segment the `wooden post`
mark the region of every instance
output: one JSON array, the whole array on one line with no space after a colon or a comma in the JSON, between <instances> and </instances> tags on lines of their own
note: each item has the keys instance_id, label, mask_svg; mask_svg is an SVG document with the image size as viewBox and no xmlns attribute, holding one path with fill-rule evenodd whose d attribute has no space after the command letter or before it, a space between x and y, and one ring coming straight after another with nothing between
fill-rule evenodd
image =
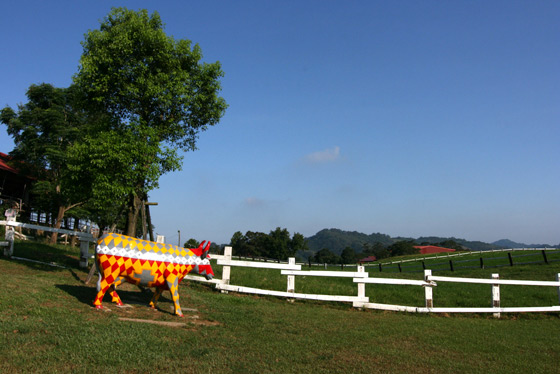
<instances>
[{"instance_id":1,"label":"wooden post","mask_svg":"<svg viewBox=\"0 0 560 374\"><path fill-rule=\"evenodd\" d=\"M426 308L433 308L433 290L431 286L426 286L424 287L425 291L425 304ZM429 269L425 269L427 270L424 270L424 279L427 283L429 280L429 276L431 276L433 272Z\"/></svg>"},{"instance_id":2,"label":"wooden post","mask_svg":"<svg viewBox=\"0 0 560 374\"><path fill-rule=\"evenodd\" d=\"M549 264L547 257L546 252L545 250L542 250L542 254L544 259L544 262L547 264Z\"/></svg>"},{"instance_id":3,"label":"wooden post","mask_svg":"<svg viewBox=\"0 0 560 374\"><path fill-rule=\"evenodd\" d=\"M508 257L510 265L510 266L514 266L513 259L511 253L508 253Z\"/></svg>"},{"instance_id":4,"label":"wooden post","mask_svg":"<svg viewBox=\"0 0 560 374\"><path fill-rule=\"evenodd\" d=\"M287 278L287 292L291 293L295 293L295 275L288 275ZM294 257L290 257L288 260L288 264L290 265L294 265L296 264L295 259ZM288 299L289 303L294 301L293 297Z\"/></svg>"},{"instance_id":5,"label":"wooden post","mask_svg":"<svg viewBox=\"0 0 560 374\"><path fill-rule=\"evenodd\" d=\"M449 260L450 268L450 269L453 273L454 270L452 260Z\"/></svg>"},{"instance_id":6,"label":"wooden post","mask_svg":"<svg viewBox=\"0 0 560 374\"><path fill-rule=\"evenodd\" d=\"M500 285L498 284L493 284L492 287L492 305L495 309L500 307ZM501 312L492 313L495 318L500 318ZM499 274L493 273L492 275L492 279L499 279Z\"/></svg>"},{"instance_id":7,"label":"wooden post","mask_svg":"<svg viewBox=\"0 0 560 374\"><path fill-rule=\"evenodd\" d=\"M481 269L484 269L484 266L483 259L484 258L480 257L480 265Z\"/></svg>"},{"instance_id":8,"label":"wooden post","mask_svg":"<svg viewBox=\"0 0 560 374\"><path fill-rule=\"evenodd\" d=\"M146 203L146 216L148 232L150 241L155 241L154 236L150 211L150 204L152 203Z\"/></svg>"},{"instance_id":9,"label":"wooden post","mask_svg":"<svg viewBox=\"0 0 560 374\"><path fill-rule=\"evenodd\" d=\"M228 285L230 284L230 277L231 267L229 266L223 266L222 273L222 283ZM224 255L226 260L231 260L232 256L232 247L227 245L224 249ZM229 292L226 290L222 290L221 293L223 293L227 294Z\"/></svg>"},{"instance_id":10,"label":"wooden post","mask_svg":"<svg viewBox=\"0 0 560 374\"><path fill-rule=\"evenodd\" d=\"M402 272L401 263L398 263L398 266L399 272L403 273Z\"/></svg>"},{"instance_id":11,"label":"wooden post","mask_svg":"<svg viewBox=\"0 0 560 374\"><path fill-rule=\"evenodd\" d=\"M147 226L146 215L146 202L147 201L143 200L141 202L141 211L142 231L142 239L147 240L147 230L146 224Z\"/></svg>"}]
</instances>

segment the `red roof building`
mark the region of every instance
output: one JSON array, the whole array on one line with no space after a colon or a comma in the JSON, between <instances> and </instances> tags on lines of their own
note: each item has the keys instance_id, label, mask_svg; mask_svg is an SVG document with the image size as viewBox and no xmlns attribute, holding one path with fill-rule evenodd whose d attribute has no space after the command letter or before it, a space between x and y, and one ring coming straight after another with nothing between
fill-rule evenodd
<instances>
[{"instance_id":1,"label":"red roof building","mask_svg":"<svg viewBox=\"0 0 560 374\"><path fill-rule=\"evenodd\" d=\"M0 170L6 171L14 174L18 174L18 170L15 169L6 163L12 159L9 155L0 152Z\"/></svg>"},{"instance_id":2,"label":"red roof building","mask_svg":"<svg viewBox=\"0 0 560 374\"><path fill-rule=\"evenodd\" d=\"M4 200L10 201L11 200L20 204L27 204L29 201L29 191L34 179L22 174L15 168L9 164L12 159L9 155L0 152L0 198L4 204Z\"/></svg>"},{"instance_id":3,"label":"red roof building","mask_svg":"<svg viewBox=\"0 0 560 374\"><path fill-rule=\"evenodd\" d=\"M370 256L366 257L357 261L360 263L363 263L372 262L376 261L376 257L374 256Z\"/></svg>"},{"instance_id":4,"label":"red roof building","mask_svg":"<svg viewBox=\"0 0 560 374\"><path fill-rule=\"evenodd\" d=\"M444 253L445 252L455 252L455 249L453 249L441 247L430 245L426 246L415 246L413 247L419 249L421 254Z\"/></svg>"}]
</instances>

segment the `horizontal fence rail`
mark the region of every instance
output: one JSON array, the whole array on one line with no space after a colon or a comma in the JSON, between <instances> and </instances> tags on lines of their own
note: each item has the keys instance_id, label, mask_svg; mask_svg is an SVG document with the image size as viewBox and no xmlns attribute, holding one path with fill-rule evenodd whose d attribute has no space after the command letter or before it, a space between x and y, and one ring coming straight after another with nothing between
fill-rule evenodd
<instances>
[{"instance_id":1,"label":"horizontal fence rail","mask_svg":"<svg viewBox=\"0 0 560 374\"><path fill-rule=\"evenodd\" d=\"M7 244L0 246L4 246L4 255L10 257L14 254L14 238L15 234L14 229L16 227L28 229L59 233L78 237L80 241L80 267L84 268L88 267L90 257L89 252L90 243L95 241L95 240L92 234L88 232L74 231L66 229L59 229L51 227L19 222L11 220L5 221L0 221L0 226L6 226L5 239Z\"/></svg>"}]
</instances>

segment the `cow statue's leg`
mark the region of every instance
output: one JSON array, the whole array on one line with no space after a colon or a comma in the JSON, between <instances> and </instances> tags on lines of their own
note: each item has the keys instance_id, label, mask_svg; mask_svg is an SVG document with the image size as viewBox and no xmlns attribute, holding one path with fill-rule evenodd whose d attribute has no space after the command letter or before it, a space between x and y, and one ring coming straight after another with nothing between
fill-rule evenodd
<instances>
[{"instance_id":1,"label":"cow statue's leg","mask_svg":"<svg viewBox=\"0 0 560 374\"><path fill-rule=\"evenodd\" d=\"M179 302L179 295L178 291L179 279L177 276L171 275L166 281L168 287L171 293L172 298L174 305L175 310L175 314L181 317L183 317Z\"/></svg>"},{"instance_id":2,"label":"cow statue's leg","mask_svg":"<svg viewBox=\"0 0 560 374\"><path fill-rule=\"evenodd\" d=\"M121 300L116 291L116 287L122 283L126 279L124 278L119 276L110 287L110 294L112 298L112 302L116 303L119 306L123 306L122 300Z\"/></svg>"},{"instance_id":3,"label":"cow statue's leg","mask_svg":"<svg viewBox=\"0 0 560 374\"><path fill-rule=\"evenodd\" d=\"M107 290L111 287L112 283L113 282L109 283L106 278L103 277L98 284L98 292L94 301L94 306L98 309L102 309L102 300Z\"/></svg>"},{"instance_id":4,"label":"cow statue's leg","mask_svg":"<svg viewBox=\"0 0 560 374\"><path fill-rule=\"evenodd\" d=\"M164 289L163 287L157 287L152 298L152 299L149 304L151 308L155 309L159 298L161 295Z\"/></svg>"},{"instance_id":5,"label":"cow statue's leg","mask_svg":"<svg viewBox=\"0 0 560 374\"><path fill-rule=\"evenodd\" d=\"M109 261L103 261L100 259L98 259L98 266L100 277L97 286L98 293L97 294L93 304L98 309L102 309L102 300L104 296L108 289L112 287L111 295L112 295L114 302L116 294L117 304L120 299L116 293L114 286L115 282L120 278L120 268L123 262L122 259L118 260L113 266ZM121 283L122 279L121 278L117 285Z\"/></svg>"}]
</instances>

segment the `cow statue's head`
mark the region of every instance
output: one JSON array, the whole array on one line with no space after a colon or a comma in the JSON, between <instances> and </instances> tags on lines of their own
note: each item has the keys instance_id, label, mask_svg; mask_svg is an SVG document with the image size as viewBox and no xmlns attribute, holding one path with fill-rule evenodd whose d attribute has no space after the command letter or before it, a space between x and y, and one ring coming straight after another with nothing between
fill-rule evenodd
<instances>
[{"instance_id":1,"label":"cow statue's head","mask_svg":"<svg viewBox=\"0 0 560 374\"><path fill-rule=\"evenodd\" d=\"M200 275L204 275L207 280L211 280L214 276L214 274L210 262L210 258L209 253L211 242L203 241L198 248L192 249L193 253L201 259L196 261L196 264L192 270L192 272Z\"/></svg>"}]
</instances>

